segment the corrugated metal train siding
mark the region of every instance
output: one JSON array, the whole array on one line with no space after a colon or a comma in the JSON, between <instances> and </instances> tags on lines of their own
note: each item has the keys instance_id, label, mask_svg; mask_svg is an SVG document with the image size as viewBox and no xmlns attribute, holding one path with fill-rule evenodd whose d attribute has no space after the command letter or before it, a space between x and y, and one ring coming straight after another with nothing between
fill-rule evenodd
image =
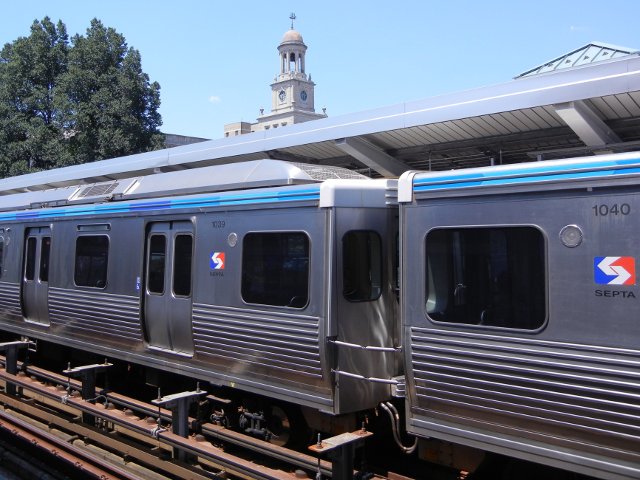
<instances>
[{"instance_id":1,"label":"corrugated metal train siding","mask_svg":"<svg viewBox=\"0 0 640 480\"><path fill-rule=\"evenodd\" d=\"M142 340L142 333L140 323L140 308L139 297L133 296L111 294L95 291L73 290L49 287L49 306L51 326L57 325L86 334L104 334L118 337L133 341Z\"/></svg>"},{"instance_id":2,"label":"corrugated metal train siding","mask_svg":"<svg viewBox=\"0 0 640 480\"><path fill-rule=\"evenodd\" d=\"M0 310L6 314L22 316L20 297L20 284L18 283L0 282Z\"/></svg>"},{"instance_id":3,"label":"corrugated metal train siding","mask_svg":"<svg viewBox=\"0 0 640 480\"><path fill-rule=\"evenodd\" d=\"M640 448L640 426L637 420L640 416L640 359L636 351L525 339L501 339L497 336L415 328L411 330L412 364L414 371L418 415L461 422L468 418L481 418L486 422L483 427L498 431L515 429L555 436L561 444L561 438L574 436L588 443L594 434L605 444L617 449L637 452Z\"/></svg>"},{"instance_id":4,"label":"corrugated metal train siding","mask_svg":"<svg viewBox=\"0 0 640 480\"><path fill-rule=\"evenodd\" d=\"M319 318L301 315L259 311L201 304L193 304L193 327L196 352L227 359L251 363L285 372L291 372L317 378L321 377L320 349L318 344L319 326Z\"/></svg>"}]
</instances>

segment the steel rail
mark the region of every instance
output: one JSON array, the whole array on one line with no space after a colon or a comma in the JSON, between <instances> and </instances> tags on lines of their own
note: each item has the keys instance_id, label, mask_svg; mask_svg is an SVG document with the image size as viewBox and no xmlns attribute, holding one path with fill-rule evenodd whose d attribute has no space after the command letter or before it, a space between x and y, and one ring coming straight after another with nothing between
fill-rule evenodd
<instances>
[{"instance_id":1,"label":"steel rail","mask_svg":"<svg viewBox=\"0 0 640 480\"><path fill-rule=\"evenodd\" d=\"M106 421L151 438L192 455L203 457L220 466L230 474L245 478L260 480L291 480L291 473L278 470L236 457L223 451L203 439L190 437L185 438L158 427L156 423L150 423L126 412L106 407L100 404L96 405L80 398L68 395L66 391L61 392L55 386L43 385L37 380L30 378L23 374L14 375L0 370L0 379L14 384L18 387L34 392L49 400L53 400L84 413L89 413Z\"/></svg>"},{"instance_id":2,"label":"steel rail","mask_svg":"<svg viewBox=\"0 0 640 480\"><path fill-rule=\"evenodd\" d=\"M51 408L51 403L43 405L35 402L30 398L26 401L18 397L0 393L0 403L11 408L14 412L18 412L39 423L79 438L109 452L116 452L123 464L130 470L148 469L178 478L188 478L194 480L212 478L209 471L194 472L192 468L184 467L176 463L169 462L158 454L159 445L155 439L148 439L141 436L137 436L123 428L113 430L105 435L104 430L94 428L76 421L75 419L66 419L60 415L59 411ZM170 449L166 447L166 452ZM218 478L214 474L213 478Z\"/></svg>"},{"instance_id":3,"label":"steel rail","mask_svg":"<svg viewBox=\"0 0 640 480\"><path fill-rule=\"evenodd\" d=\"M159 412L162 420L169 422L173 416L170 411L156 406L133 399L110 391L107 396L110 402L122 407L127 408L151 416L157 417ZM26 374L32 376L63 385L68 383L73 389L79 391L82 387L81 382L75 379L70 379L66 376L45 370L41 368L29 365L24 370ZM0 364L4 362L3 357L0 356ZM19 361L18 365L20 369L22 366Z\"/></svg>"},{"instance_id":4,"label":"steel rail","mask_svg":"<svg viewBox=\"0 0 640 480\"><path fill-rule=\"evenodd\" d=\"M0 411L0 429L23 439L31 445L44 451L85 474L103 480L138 480L139 477L118 467L67 442L24 421Z\"/></svg>"},{"instance_id":5,"label":"steel rail","mask_svg":"<svg viewBox=\"0 0 640 480\"><path fill-rule=\"evenodd\" d=\"M320 473L326 477L332 477L332 468L331 463L325 460L318 462L318 458L313 456L298 452L272 444L263 441L228 429L222 426L209 423L202 424L202 433L225 442L232 443L262 454L267 454L273 458L310 470L317 471L318 466L320 466Z\"/></svg>"},{"instance_id":6,"label":"steel rail","mask_svg":"<svg viewBox=\"0 0 640 480\"><path fill-rule=\"evenodd\" d=\"M161 441L165 446L177 448L191 454L208 459L226 469L240 475L241 468L246 466L240 461L237 465L233 457L221 455L222 451L215 447L213 452L207 451L201 439L194 442L179 436L173 437L165 428L160 428L156 422L150 422L151 418L159 418L167 425L172 419L171 412L153 405L112 392L107 393L105 405L96 404L68 395L66 391L60 390L60 385L68 385L75 391L81 391L82 385L80 381L33 366L27 366L16 376L0 371L0 378L46 397L55 404L62 402L66 406L85 413L89 413L140 435L148 440ZM319 472L325 477L329 478L333 477L331 462L324 460L319 461L318 457L299 452L266 442L212 423L206 423L200 426L202 433L225 443L232 444L267 457L314 472ZM26 375L45 380L58 386L44 386ZM257 472L252 472L250 478L280 478L277 471L271 476L255 476ZM113 409L108 403L117 405L126 409L125 411ZM148 416L141 421L133 412ZM0 365L5 359L0 355ZM189 425L195 419L189 418Z\"/></svg>"}]
</instances>

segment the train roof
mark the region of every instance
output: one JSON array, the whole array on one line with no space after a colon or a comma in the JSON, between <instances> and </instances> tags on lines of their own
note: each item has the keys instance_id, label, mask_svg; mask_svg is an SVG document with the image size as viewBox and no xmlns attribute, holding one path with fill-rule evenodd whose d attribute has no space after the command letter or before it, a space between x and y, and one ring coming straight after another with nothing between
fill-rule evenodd
<instances>
[{"instance_id":1,"label":"train roof","mask_svg":"<svg viewBox=\"0 0 640 480\"><path fill-rule=\"evenodd\" d=\"M196 169L154 174L145 176L74 185L37 191L30 191L0 196L0 211L20 210L103 202L173 197L229 191L249 190L268 187L281 187L293 185L319 184L328 180L372 181L371 179L356 172L336 167L303 164L267 159L253 161L213 166Z\"/></svg>"},{"instance_id":2,"label":"train roof","mask_svg":"<svg viewBox=\"0 0 640 480\"><path fill-rule=\"evenodd\" d=\"M563 189L579 187L584 188L587 182L598 181L601 186L603 181L611 181L630 180L636 184L640 169L640 152L625 153L542 162L533 162L510 165L478 168L455 171L427 172L407 171L398 181L398 203L413 202L415 195L424 198L436 196L467 195L513 192L514 187L520 190L538 190Z\"/></svg>"}]
</instances>

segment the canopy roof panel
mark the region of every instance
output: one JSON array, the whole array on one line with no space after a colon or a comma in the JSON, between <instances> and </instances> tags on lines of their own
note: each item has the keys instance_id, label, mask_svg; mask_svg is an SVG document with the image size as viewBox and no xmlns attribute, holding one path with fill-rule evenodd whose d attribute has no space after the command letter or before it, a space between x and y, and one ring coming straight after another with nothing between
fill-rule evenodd
<instances>
[{"instance_id":1,"label":"canopy roof panel","mask_svg":"<svg viewBox=\"0 0 640 480\"><path fill-rule=\"evenodd\" d=\"M607 60L615 59L629 55L639 53L637 49L622 47L600 42L592 42L586 45L531 69L517 76L519 78L570 68Z\"/></svg>"},{"instance_id":2,"label":"canopy roof panel","mask_svg":"<svg viewBox=\"0 0 640 480\"><path fill-rule=\"evenodd\" d=\"M557 69L546 74L525 76L509 82L341 116L326 118L285 127L162 150L0 180L0 194L67 186L80 182L92 183L169 171L268 158L315 164L345 167L372 176L396 177L408 169L442 170L577 156L598 153L640 149L640 55L626 55L619 58L584 64L578 67Z\"/></svg>"}]
</instances>

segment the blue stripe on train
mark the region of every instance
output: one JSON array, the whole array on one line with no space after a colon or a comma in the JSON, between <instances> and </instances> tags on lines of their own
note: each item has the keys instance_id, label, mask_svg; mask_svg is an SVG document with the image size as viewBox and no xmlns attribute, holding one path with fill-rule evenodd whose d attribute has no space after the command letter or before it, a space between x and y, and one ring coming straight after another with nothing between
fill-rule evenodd
<instances>
[{"instance_id":1,"label":"blue stripe on train","mask_svg":"<svg viewBox=\"0 0 640 480\"><path fill-rule=\"evenodd\" d=\"M433 175L428 178L416 178L414 182L414 191L429 191L475 187L523 184L545 181L580 179L640 173L639 158L625 160L582 163L570 165L538 167L519 169L512 169L480 173Z\"/></svg>"},{"instance_id":2,"label":"blue stripe on train","mask_svg":"<svg viewBox=\"0 0 640 480\"><path fill-rule=\"evenodd\" d=\"M115 214L176 209L257 204L319 200L319 185L313 188L298 189L289 191L261 192L238 194L219 195L207 197L171 199L164 199L156 201L132 202L121 203L117 202L83 205L75 207L66 207L5 213L0 213L0 221L9 221L40 218L44 219L48 218Z\"/></svg>"}]
</instances>

